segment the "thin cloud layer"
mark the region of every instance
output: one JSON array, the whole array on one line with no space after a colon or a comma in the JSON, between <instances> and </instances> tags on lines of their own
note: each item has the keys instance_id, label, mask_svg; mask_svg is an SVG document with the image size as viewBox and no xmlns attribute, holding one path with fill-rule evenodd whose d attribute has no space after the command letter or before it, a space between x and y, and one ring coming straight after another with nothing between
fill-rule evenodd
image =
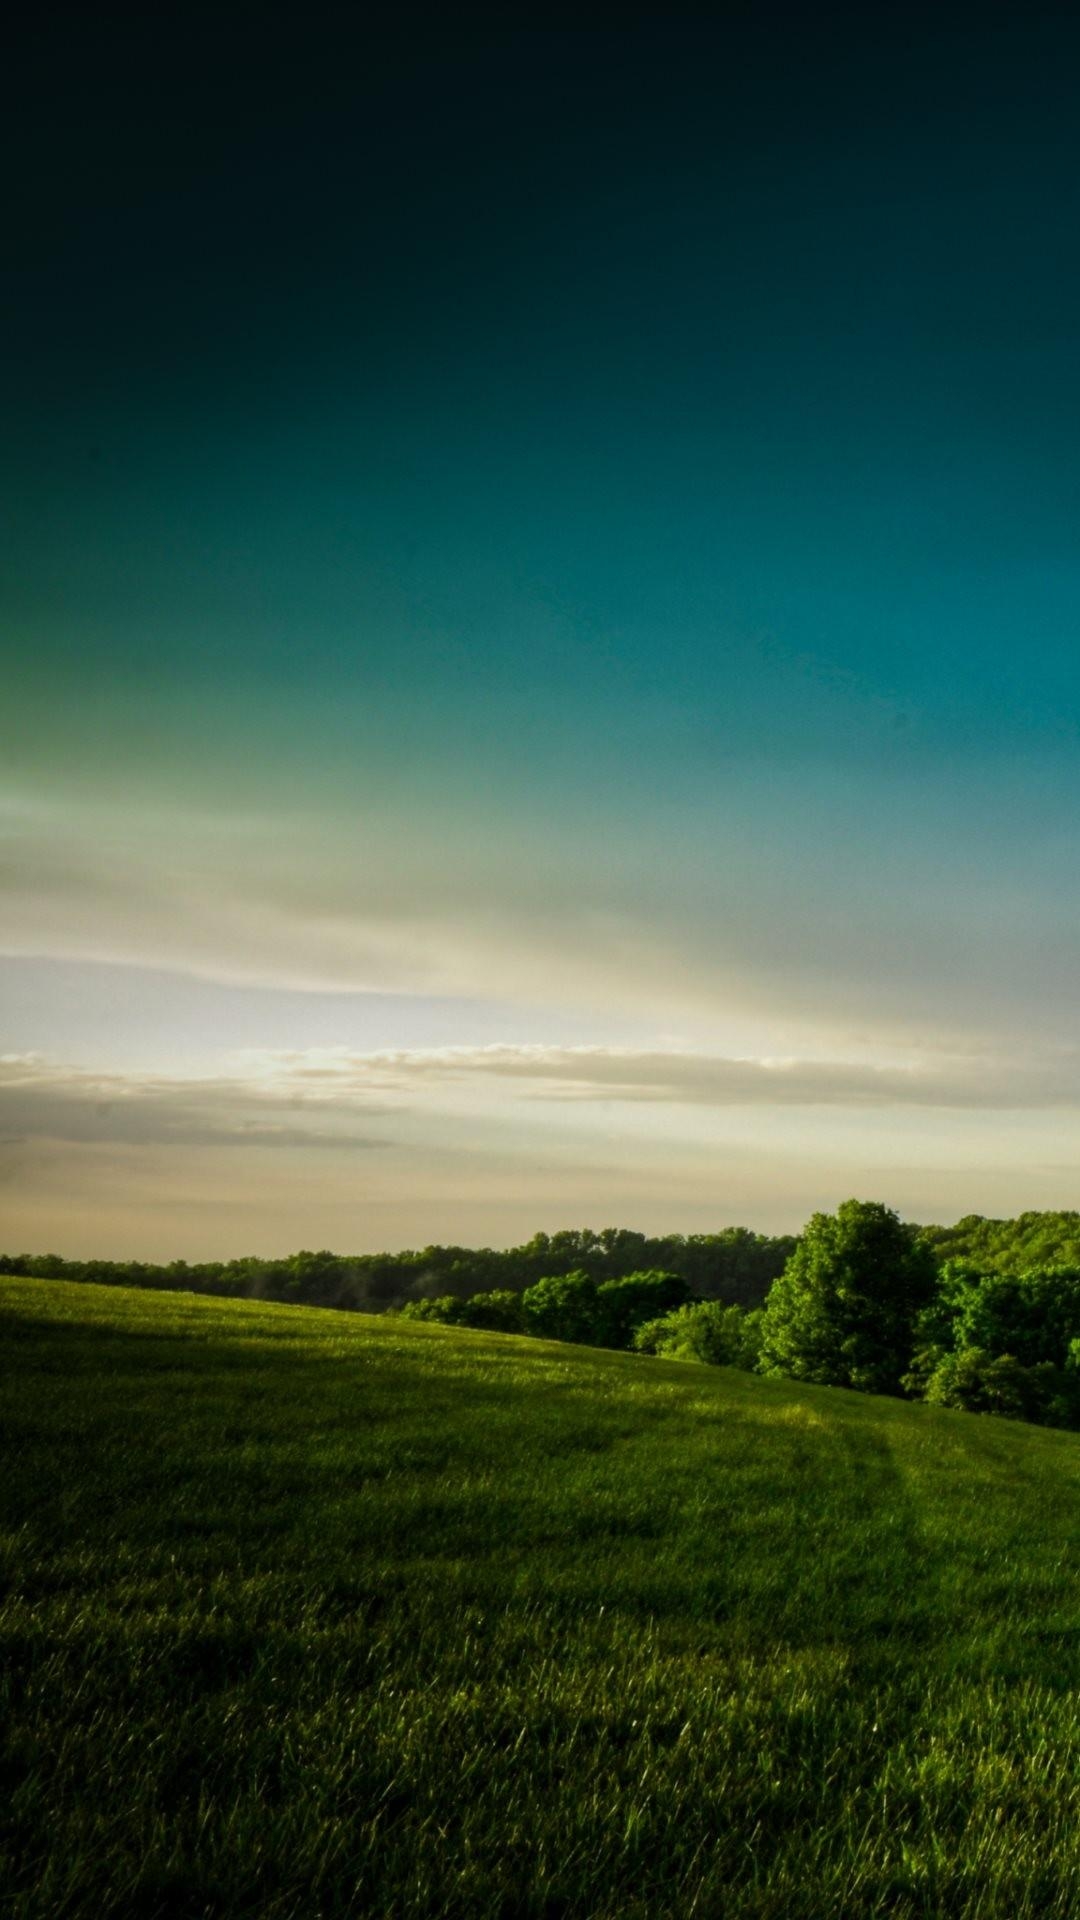
<instances>
[{"instance_id":1,"label":"thin cloud layer","mask_svg":"<svg viewBox=\"0 0 1080 1920\"><path fill-rule=\"evenodd\" d=\"M10 1144L42 1138L79 1145L111 1143L132 1146L354 1150L384 1145L383 1116L445 1112L448 1106L479 1114L498 1108L507 1096L584 1106L651 1104L700 1109L758 1108L1032 1110L1080 1106L1076 1084L1057 1062L1020 1066L972 1062L941 1066L879 1067L847 1062L735 1059L689 1053L608 1048L497 1045L360 1052L330 1049L245 1054L227 1075L197 1080L136 1073L92 1073L31 1055L0 1058L0 1138Z\"/></svg>"},{"instance_id":2,"label":"thin cloud layer","mask_svg":"<svg viewBox=\"0 0 1080 1920\"><path fill-rule=\"evenodd\" d=\"M109 1144L140 1146L295 1149L372 1148L385 1143L351 1124L357 1101L320 1103L317 1111L298 1117L288 1096L251 1082L229 1078L196 1081L131 1074L96 1074L55 1064L34 1056L0 1058L0 1140L9 1145L33 1139L49 1139L74 1145Z\"/></svg>"},{"instance_id":3,"label":"thin cloud layer","mask_svg":"<svg viewBox=\"0 0 1080 1920\"><path fill-rule=\"evenodd\" d=\"M419 1090L425 1086L507 1079L548 1097L580 1101L654 1102L715 1107L760 1106L910 1106L985 1109L1068 1107L1080 1104L1080 1080L1073 1056L1021 1063L972 1060L930 1065L878 1066L846 1061L732 1058L682 1051L640 1050L599 1046L488 1045L355 1053L330 1049L251 1055L251 1068L273 1081L330 1093Z\"/></svg>"}]
</instances>

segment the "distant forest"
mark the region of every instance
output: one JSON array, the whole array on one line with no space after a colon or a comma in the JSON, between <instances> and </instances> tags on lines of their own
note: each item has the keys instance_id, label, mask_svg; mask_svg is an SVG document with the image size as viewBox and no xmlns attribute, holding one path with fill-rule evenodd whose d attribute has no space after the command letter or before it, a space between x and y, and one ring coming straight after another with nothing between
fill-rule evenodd
<instances>
[{"instance_id":1,"label":"distant forest","mask_svg":"<svg viewBox=\"0 0 1080 1920\"><path fill-rule=\"evenodd\" d=\"M797 1236L770 1237L736 1226L711 1234L651 1237L625 1229L573 1229L535 1235L523 1245L505 1250L436 1246L393 1254L338 1255L328 1251L303 1251L277 1260L251 1256L220 1262L154 1264L135 1261L69 1260L53 1254L0 1256L0 1273L261 1299L374 1313L449 1294L465 1298L493 1291L523 1292L541 1279L585 1272L598 1284L647 1270L660 1270L684 1280L689 1296L751 1308L760 1306L797 1245Z\"/></svg>"},{"instance_id":2,"label":"distant forest","mask_svg":"<svg viewBox=\"0 0 1080 1920\"><path fill-rule=\"evenodd\" d=\"M800 1241L798 1236L770 1236L733 1226L712 1234L649 1236L625 1228L575 1229L536 1234L521 1246L503 1250L438 1245L404 1252L349 1255L304 1250L276 1260L251 1255L224 1262L70 1260L54 1254L0 1255L0 1273L271 1300L359 1311L382 1311L451 1294L465 1299L499 1289L520 1293L545 1278L584 1272L598 1284L651 1270L674 1275L685 1282L688 1296L752 1309L761 1306ZM969 1215L951 1227L926 1226L909 1229L928 1244L939 1264L960 1260L986 1273L1019 1273L1033 1268L1080 1267L1080 1212L1029 1212L1011 1220Z\"/></svg>"}]
</instances>

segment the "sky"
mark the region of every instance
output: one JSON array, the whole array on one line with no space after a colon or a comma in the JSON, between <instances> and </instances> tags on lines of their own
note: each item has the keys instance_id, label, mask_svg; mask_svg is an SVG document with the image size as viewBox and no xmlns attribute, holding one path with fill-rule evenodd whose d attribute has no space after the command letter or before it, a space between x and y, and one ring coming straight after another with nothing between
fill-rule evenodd
<instances>
[{"instance_id":1,"label":"sky","mask_svg":"<svg viewBox=\"0 0 1080 1920\"><path fill-rule=\"evenodd\" d=\"M732 8L710 21L632 9L617 28L412 20L371 31L358 10L39 13L10 48L7 169L21 184L4 247L0 548L4 713L0 770L0 1246L143 1259L516 1241L564 1225L787 1231L853 1193L925 1220L1080 1204L1080 125L1074 109L1080 29L1038 9L1008 19L885 7L848 11Z\"/></svg>"}]
</instances>

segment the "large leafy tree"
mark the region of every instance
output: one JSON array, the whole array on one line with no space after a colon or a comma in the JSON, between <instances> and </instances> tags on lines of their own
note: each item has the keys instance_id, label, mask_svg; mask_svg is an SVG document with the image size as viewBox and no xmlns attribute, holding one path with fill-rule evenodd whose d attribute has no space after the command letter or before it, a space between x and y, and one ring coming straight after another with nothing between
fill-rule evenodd
<instances>
[{"instance_id":1,"label":"large leafy tree","mask_svg":"<svg viewBox=\"0 0 1080 1920\"><path fill-rule=\"evenodd\" d=\"M576 1270L567 1274L546 1276L524 1291L521 1300L525 1331L537 1337L595 1345L601 1337L601 1317L595 1280L584 1271Z\"/></svg>"},{"instance_id":2,"label":"large leafy tree","mask_svg":"<svg viewBox=\"0 0 1080 1920\"><path fill-rule=\"evenodd\" d=\"M1020 1365L1066 1364L1072 1341L1080 1336L1080 1268L1056 1267L1013 1273L977 1273L965 1264L948 1262L942 1270L940 1286L941 1310L951 1319L950 1338L942 1342L958 1351L968 1347L980 1348L995 1356L1011 1355ZM936 1333L937 1312L926 1317Z\"/></svg>"},{"instance_id":3,"label":"large leafy tree","mask_svg":"<svg viewBox=\"0 0 1080 1920\"><path fill-rule=\"evenodd\" d=\"M898 1393L912 1353L916 1319L933 1297L937 1269L931 1250L891 1209L879 1203L848 1200L833 1214L815 1213L782 1274L771 1287L764 1312L761 1370L817 1383L841 1385L879 1393Z\"/></svg>"},{"instance_id":4,"label":"large leafy tree","mask_svg":"<svg viewBox=\"0 0 1080 1920\"><path fill-rule=\"evenodd\" d=\"M661 1271L637 1271L625 1277L602 1282L597 1290L598 1336L602 1344L618 1349L628 1349L639 1326L684 1304L689 1296L689 1287L681 1276Z\"/></svg>"}]
</instances>

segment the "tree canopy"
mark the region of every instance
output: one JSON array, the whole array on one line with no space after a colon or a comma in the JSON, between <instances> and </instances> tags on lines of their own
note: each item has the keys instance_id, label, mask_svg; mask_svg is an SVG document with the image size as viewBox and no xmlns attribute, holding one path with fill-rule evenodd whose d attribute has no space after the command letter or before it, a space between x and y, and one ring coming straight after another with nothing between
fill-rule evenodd
<instances>
[{"instance_id":1,"label":"tree canopy","mask_svg":"<svg viewBox=\"0 0 1080 1920\"><path fill-rule=\"evenodd\" d=\"M916 1319L934 1297L936 1265L930 1248L884 1204L851 1199L843 1203L835 1214L814 1213L786 1268L770 1291L763 1316L761 1370L821 1384L833 1384L897 1394L910 1363Z\"/></svg>"}]
</instances>

